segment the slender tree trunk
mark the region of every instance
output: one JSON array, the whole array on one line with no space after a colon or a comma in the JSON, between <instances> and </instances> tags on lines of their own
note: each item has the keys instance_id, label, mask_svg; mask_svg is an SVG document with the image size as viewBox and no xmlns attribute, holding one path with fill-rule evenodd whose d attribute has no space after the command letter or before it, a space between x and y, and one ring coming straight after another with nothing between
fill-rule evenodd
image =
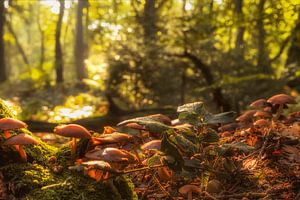
<instances>
[{"instance_id":1,"label":"slender tree trunk","mask_svg":"<svg viewBox=\"0 0 300 200\"><path fill-rule=\"evenodd\" d=\"M236 37L235 46L236 52L237 52L241 55L243 55L244 43L244 34L245 28L243 24L244 19L244 15L242 10L243 6L243 0L234 0L235 6L235 12L237 20L237 25L238 23L237 29L237 33Z\"/></svg>"},{"instance_id":2,"label":"slender tree trunk","mask_svg":"<svg viewBox=\"0 0 300 200\"><path fill-rule=\"evenodd\" d=\"M290 72L289 76L293 78L292 79L288 82L289 87L296 88L299 92L300 90L300 78L298 77L294 78L295 77L295 73L300 67L300 22L300 10L299 8L298 14L298 18L296 22L296 24L291 37L291 44L288 51L288 57L286 63L286 67L290 70L286 70Z\"/></svg>"},{"instance_id":3,"label":"slender tree trunk","mask_svg":"<svg viewBox=\"0 0 300 200\"><path fill-rule=\"evenodd\" d=\"M266 52L266 47L265 42L266 34L264 26L264 17L265 13L264 12L264 8L266 0L259 0L258 9L258 18L257 22L258 40L258 50L257 61L257 65L261 70L261 72L266 73L271 73L271 69L269 65L270 65L267 50Z\"/></svg>"},{"instance_id":4,"label":"slender tree trunk","mask_svg":"<svg viewBox=\"0 0 300 200\"><path fill-rule=\"evenodd\" d=\"M215 85L215 81L213 76L208 66L200 59L196 56L188 52L186 52L181 56L187 58L191 61L192 61L196 68L202 73L205 80L208 86L213 86L214 83ZM229 111L231 107L227 100L224 97L222 93L222 89L219 87L215 87L212 92L213 96L213 99L217 106L219 108L223 111Z\"/></svg>"},{"instance_id":5,"label":"slender tree trunk","mask_svg":"<svg viewBox=\"0 0 300 200\"><path fill-rule=\"evenodd\" d=\"M144 18L143 22L144 36L145 44L152 44L156 37L156 30L157 32L156 23L157 18L156 16L157 12L156 14L155 0L147 0L145 1L144 10Z\"/></svg>"},{"instance_id":6,"label":"slender tree trunk","mask_svg":"<svg viewBox=\"0 0 300 200\"><path fill-rule=\"evenodd\" d=\"M22 58L27 68L29 73L31 74L31 69L30 65L29 60L20 42L12 26L9 21L6 20L6 25L8 29L8 30L12 35L14 39L18 50L21 55Z\"/></svg>"},{"instance_id":7,"label":"slender tree trunk","mask_svg":"<svg viewBox=\"0 0 300 200\"><path fill-rule=\"evenodd\" d=\"M63 82L63 56L60 39L61 33L62 21L63 19L65 3L64 0L61 0L59 1L60 5L59 17L56 25L55 42L55 60L56 78L56 84L64 83Z\"/></svg>"},{"instance_id":8,"label":"slender tree trunk","mask_svg":"<svg viewBox=\"0 0 300 200\"><path fill-rule=\"evenodd\" d=\"M75 62L77 79L78 81L82 81L82 79L86 78L86 73L84 61L85 57L85 48L83 30L83 10L86 6L88 2L87 0L79 0L78 3L77 7L76 26L75 46Z\"/></svg>"},{"instance_id":9,"label":"slender tree trunk","mask_svg":"<svg viewBox=\"0 0 300 200\"><path fill-rule=\"evenodd\" d=\"M4 1L0 1L0 82L2 82L6 81L7 77L6 70L5 56L4 39L4 32L5 16L5 12Z\"/></svg>"}]
</instances>

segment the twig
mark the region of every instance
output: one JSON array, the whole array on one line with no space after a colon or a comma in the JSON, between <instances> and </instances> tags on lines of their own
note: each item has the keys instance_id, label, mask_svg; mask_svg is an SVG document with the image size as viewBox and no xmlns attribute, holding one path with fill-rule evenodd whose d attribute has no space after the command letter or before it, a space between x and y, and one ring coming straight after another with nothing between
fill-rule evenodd
<instances>
[{"instance_id":1,"label":"twig","mask_svg":"<svg viewBox=\"0 0 300 200\"><path fill-rule=\"evenodd\" d=\"M147 187L142 196L141 199L142 200L146 197L145 196L149 189L150 184L151 184L154 179L154 177L156 177L157 172L155 172L151 179L149 181L147 185Z\"/></svg>"},{"instance_id":2,"label":"twig","mask_svg":"<svg viewBox=\"0 0 300 200\"><path fill-rule=\"evenodd\" d=\"M209 193L205 191L202 192L202 193L209 198L213 200L217 200L217 198L216 198Z\"/></svg>"},{"instance_id":3,"label":"twig","mask_svg":"<svg viewBox=\"0 0 300 200\"><path fill-rule=\"evenodd\" d=\"M262 193L252 192L254 193L250 192L246 192L246 193L233 194L229 195L223 195L215 197L218 199L231 198L240 198L244 197L257 198L264 197L268 194L266 193Z\"/></svg>"},{"instance_id":4,"label":"twig","mask_svg":"<svg viewBox=\"0 0 300 200\"><path fill-rule=\"evenodd\" d=\"M157 178L155 174L154 177L153 181L154 179L155 181L163 192L170 198L174 200L174 199L170 194L167 190L166 192L166 189L162 186L160 182Z\"/></svg>"},{"instance_id":5,"label":"twig","mask_svg":"<svg viewBox=\"0 0 300 200\"><path fill-rule=\"evenodd\" d=\"M42 187L41 190L45 190L51 188L59 186L63 186L67 185L67 182L73 177L69 177L63 182L54 184Z\"/></svg>"}]
</instances>

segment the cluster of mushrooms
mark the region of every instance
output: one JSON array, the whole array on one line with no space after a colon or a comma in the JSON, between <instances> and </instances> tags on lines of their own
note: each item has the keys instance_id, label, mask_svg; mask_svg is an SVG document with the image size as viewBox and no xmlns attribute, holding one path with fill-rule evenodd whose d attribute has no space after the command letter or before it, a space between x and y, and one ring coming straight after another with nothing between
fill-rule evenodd
<instances>
[{"instance_id":1,"label":"cluster of mushrooms","mask_svg":"<svg viewBox=\"0 0 300 200\"><path fill-rule=\"evenodd\" d=\"M297 116L300 117L300 113L296 112L289 114L286 118L283 114L283 109L287 109L289 104L297 104L294 98L288 95L284 94L278 94L273 96L268 99L259 99L251 103L250 106L251 110L246 110L243 114L236 118L236 122L228 124L222 126L218 129L222 136L226 136L231 135L232 132L238 129L245 129L254 127L259 128L270 127L276 125L273 123L279 120L287 123L291 123L298 120Z\"/></svg>"},{"instance_id":2,"label":"cluster of mushrooms","mask_svg":"<svg viewBox=\"0 0 300 200\"><path fill-rule=\"evenodd\" d=\"M10 131L18 129L27 128L27 125L23 122L19 120L12 118L3 118L1 119L0 120L0 128L3 132L4 134L3 135L5 139L3 145L13 146L18 153L19 153L21 160L26 162L27 160L27 156L26 152L23 147L23 145L38 145L39 143L40 142L33 137L27 134L23 133L13 136L11 135Z\"/></svg>"},{"instance_id":3,"label":"cluster of mushrooms","mask_svg":"<svg viewBox=\"0 0 300 200\"><path fill-rule=\"evenodd\" d=\"M99 134L88 130L84 127L77 124L60 125L54 128L54 133L61 136L70 138L71 150L71 161L77 165L68 168L71 169L81 170L97 181L108 179L117 175L123 174L129 171L135 171L135 169L125 170L130 165L135 167L139 166L142 168L148 166L148 159L161 150L161 130L152 129L146 126L127 120L118 125L135 130L140 134L133 135L119 132L111 127L104 127L103 133ZM295 98L285 94L279 94L267 99L259 99L250 104L251 109L236 118L236 122L224 125L218 128L221 137L225 137L230 136L238 130L245 130L240 133L253 131L253 129L258 128L263 131L263 137L267 136L275 123L280 120L286 123L292 123L295 121L300 121L300 112L291 113L287 118L283 114L283 109L287 108L287 104L296 104ZM10 118L4 118L0 120L0 129L4 131L4 135L5 141L2 145L12 145L19 153L22 160L26 161L27 157L22 145L39 145L38 141L29 135L23 133L12 137L9 131L28 127L24 122ZM165 125L166 129L182 125L178 120L172 120L167 116L160 114L147 116L147 118ZM170 181L173 175L171 170L167 166L163 165L161 160L155 160L154 164L158 166L156 172L157 176L163 181ZM183 195L187 195L189 200L192 199L192 193L201 193L202 191L199 186L188 184L179 188L179 192ZM216 180L210 180L206 191L210 193L218 193L222 190L222 186L220 182ZM77 139L82 139L84 138L88 139L88 144L84 151L84 156L77 157ZM54 157L50 157L49 162L57 159Z\"/></svg>"}]
</instances>

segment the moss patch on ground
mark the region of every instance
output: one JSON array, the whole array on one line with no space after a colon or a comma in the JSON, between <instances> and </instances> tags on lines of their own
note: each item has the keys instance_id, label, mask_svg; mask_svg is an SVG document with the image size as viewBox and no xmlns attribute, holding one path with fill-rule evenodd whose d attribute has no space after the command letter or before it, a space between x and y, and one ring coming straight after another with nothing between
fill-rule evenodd
<instances>
[{"instance_id":1,"label":"moss patch on ground","mask_svg":"<svg viewBox=\"0 0 300 200\"><path fill-rule=\"evenodd\" d=\"M94 200L109 199L113 200L130 199L137 199L136 195L133 191L134 187L130 180L125 177L119 177L103 182L97 182L79 172L67 170L72 163L70 161L70 149L67 145L61 148L57 148L49 145L40 140L40 145L34 146L28 146L24 147L28 157L28 163L21 162L18 154L13 147L5 146L1 144L5 141L2 130L0 133L0 171L4 176L4 180L7 187L7 193L17 198L31 200L45 200L82 199ZM14 117L10 110L0 98L0 118L7 117ZM62 166L62 171L58 173L54 173L53 166L48 161L51 156L57 158L56 164ZM29 130L25 129L15 131L11 131L12 136L22 133L33 135ZM81 154L82 148L78 148L78 154ZM81 141L82 145L86 145L86 141Z\"/></svg>"}]
</instances>

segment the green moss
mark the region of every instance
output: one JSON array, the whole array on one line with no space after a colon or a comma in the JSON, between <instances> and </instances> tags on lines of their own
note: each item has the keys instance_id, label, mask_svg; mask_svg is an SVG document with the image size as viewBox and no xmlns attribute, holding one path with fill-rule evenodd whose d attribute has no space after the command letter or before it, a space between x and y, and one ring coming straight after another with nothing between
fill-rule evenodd
<instances>
[{"instance_id":1,"label":"green moss","mask_svg":"<svg viewBox=\"0 0 300 200\"><path fill-rule=\"evenodd\" d=\"M9 192L18 198L29 200L58 200L81 199L94 200L109 199L114 200L129 199L137 199L135 194L133 191L133 185L129 179L123 177L119 177L114 180L103 182L97 182L89 177L82 174L83 173L69 171L68 166L72 165L70 158L71 158L70 147L66 145L60 148L57 148L47 144L40 140L40 145L32 146L29 145L24 147L25 150L28 156L28 163L22 163L18 154L13 147L1 146L1 142L5 140L0 132L0 170L3 174L6 182L10 183L10 188ZM63 166L64 171L60 174L56 174L51 170L51 166L48 164L48 160L51 156L55 156L57 159L57 165ZM0 117L10 117L12 116L10 111L0 98ZM78 142L77 154L81 155L84 151L87 145L86 139ZM23 133L34 135L26 129L16 130L11 132L12 135Z\"/></svg>"}]
</instances>

